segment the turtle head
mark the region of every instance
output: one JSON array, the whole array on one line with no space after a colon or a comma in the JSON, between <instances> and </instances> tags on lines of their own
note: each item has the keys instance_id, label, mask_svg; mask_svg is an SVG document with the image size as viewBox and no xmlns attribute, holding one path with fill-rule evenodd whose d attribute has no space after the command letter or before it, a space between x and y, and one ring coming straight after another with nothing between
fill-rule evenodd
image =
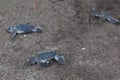
<instances>
[{"instance_id":1,"label":"turtle head","mask_svg":"<svg viewBox=\"0 0 120 80\"><path fill-rule=\"evenodd\" d=\"M15 30L15 26L9 26L7 30L9 32L14 32Z\"/></svg>"},{"instance_id":2,"label":"turtle head","mask_svg":"<svg viewBox=\"0 0 120 80\"><path fill-rule=\"evenodd\" d=\"M37 63L35 57L31 57L27 60L27 64L28 63L32 65L36 64Z\"/></svg>"},{"instance_id":3,"label":"turtle head","mask_svg":"<svg viewBox=\"0 0 120 80\"><path fill-rule=\"evenodd\" d=\"M41 33L43 29L40 27L36 27L36 32Z\"/></svg>"},{"instance_id":4,"label":"turtle head","mask_svg":"<svg viewBox=\"0 0 120 80\"><path fill-rule=\"evenodd\" d=\"M65 60L63 56L56 55L54 58L59 64L64 64L65 62Z\"/></svg>"},{"instance_id":5,"label":"turtle head","mask_svg":"<svg viewBox=\"0 0 120 80\"><path fill-rule=\"evenodd\" d=\"M99 17L100 15L100 13L95 9L97 8L92 8L91 12L91 16Z\"/></svg>"}]
</instances>

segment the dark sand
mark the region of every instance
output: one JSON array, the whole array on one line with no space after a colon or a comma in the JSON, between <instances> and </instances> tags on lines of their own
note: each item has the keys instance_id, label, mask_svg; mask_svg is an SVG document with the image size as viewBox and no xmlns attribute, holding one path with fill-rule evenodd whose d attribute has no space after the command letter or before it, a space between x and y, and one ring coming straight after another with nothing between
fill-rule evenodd
<instances>
[{"instance_id":1,"label":"dark sand","mask_svg":"<svg viewBox=\"0 0 120 80\"><path fill-rule=\"evenodd\" d=\"M100 11L104 12L106 8L106 5L113 6L106 11L115 17L120 19L120 0L101 0L101 2L91 0L0 0L0 80L120 80L120 25L115 25L105 21L102 21L98 19L90 17L89 14L91 7L97 7ZM40 67L38 70L38 66L32 66L24 65L28 57L38 54L36 53L43 50L47 50L49 49L57 49L57 52L65 57L66 61L65 65L61 65L55 64L47 68ZM21 34L16 36L15 40L11 40L10 34L5 31L9 25L15 25L22 23L30 23L36 26L43 26L43 33L35 33L23 35ZM35 11L33 7L35 2L36 1L37 8Z\"/></svg>"}]
</instances>

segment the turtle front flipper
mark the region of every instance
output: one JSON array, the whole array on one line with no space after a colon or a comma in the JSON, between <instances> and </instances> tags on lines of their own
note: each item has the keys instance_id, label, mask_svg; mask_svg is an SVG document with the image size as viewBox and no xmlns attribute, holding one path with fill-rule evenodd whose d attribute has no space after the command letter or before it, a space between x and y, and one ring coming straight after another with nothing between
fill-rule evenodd
<instances>
[{"instance_id":1,"label":"turtle front flipper","mask_svg":"<svg viewBox=\"0 0 120 80\"><path fill-rule=\"evenodd\" d=\"M47 60L43 60L39 62L37 62L38 67L39 66L45 67L49 67L52 63L53 62L49 60L45 61Z\"/></svg>"},{"instance_id":2,"label":"turtle front flipper","mask_svg":"<svg viewBox=\"0 0 120 80\"><path fill-rule=\"evenodd\" d=\"M91 12L91 16L98 17L100 17L101 16L99 12L94 8L92 8Z\"/></svg>"},{"instance_id":3,"label":"turtle front flipper","mask_svg":"<svg viewBox=\"0 0 120 80\"><path fill-rule=\"evenodd\" d=\"M120 24L120 20L117 19L112 17L112 16L108 14L103 14L105 15L105 19L110 22L114 24L119 25Z\"/></svg>"},{"instance_id":4,"label":"turtle front flipper","mask_svg":"<svg viewBox=\"0 0 120 80\"><path fill-rule=\"evenodd\" d=\"M16 30L12 32L12 38L15 38L16 34L17 34Z\"/></svg>"},{"instance_id":5,"label":"turtle front flipper","mask_svg":"<svg viewBox=\"0 0 120 80\"><path fill-rule=\"evenodd\" d=\"M65 62L65 60L63 56L56 55L54 59L60 64L64 64Z\"/></svg>"}]
</instances>

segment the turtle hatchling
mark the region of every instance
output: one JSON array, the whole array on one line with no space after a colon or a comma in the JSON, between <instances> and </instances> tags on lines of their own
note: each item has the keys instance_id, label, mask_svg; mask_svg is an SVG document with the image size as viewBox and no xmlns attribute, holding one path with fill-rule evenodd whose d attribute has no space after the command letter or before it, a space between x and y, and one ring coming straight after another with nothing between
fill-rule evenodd
<instances>
[{"instance_id":1,"label":"turtle hatchling","mask_svg":"<svg viewBox=\"0 0 120 80\"><path fill-rule=\"evenodd\" d=\"M92 11L91 16L94 16L99 18L103 20L105 20L114 24L119 25L120 25L120 20L117 19L111 16L110 14L106 13L102 13L98 12L95 8L92 8Z\"/></svg>"},{"instance_id":2,"label":"turtle hatchling","mask_svg":"<svg viewBox=\"0 0 120 80\"><path fill-rule=\"evenodd\" d=\"M64 64L65 62L65 61L64 57L57 54L56 51L41 51L43 52L39 52L36 56L32 57L30 57L27 61L28 63L32 65L37 64L38 66L49 67L54 60L60 64Z\"/></svg>"},{"instance_id":3,"label":"turtle hatchling","mask_svg":"<svg viewBox=\"0 0 120 80\"><path fill-rule=\"evenodd\" d=\"M8 32L12 33L12 38L15 38L16 34L19 33L17 34L28 33L35 32L39 33L42 32L42 28L40 27L36 27L28 23L26 24L20 24L13 26L9 26L7 30Z\"/></svg>"}]
</instances>

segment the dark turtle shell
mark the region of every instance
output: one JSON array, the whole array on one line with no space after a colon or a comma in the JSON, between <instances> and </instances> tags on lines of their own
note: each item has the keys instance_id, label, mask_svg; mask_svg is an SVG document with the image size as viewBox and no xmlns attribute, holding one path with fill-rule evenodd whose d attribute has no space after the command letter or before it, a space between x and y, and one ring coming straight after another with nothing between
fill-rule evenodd
<instances>
[{"instance_id":1,"label":"dark turtle shell","mask_svg":"<svg viewBox=\"0 0 120 80\"><path fill-rule=\"evenodd\" d=\"M16 32L19 33L24 33L33 32L34 29L37 29L35 27L29 24L18 24L20 25L16 25Z\"/></svg>"},{"instance_id":2,"label":"dark turtle shell","mask_svg":"<svg viewBox=\"0 0 120 80\"><path fill-rule=\"evenodd\" d=\"M54 59L55 55L56 57L56 52L54 51L48 51L50 52L46 51L47 52L41 52L35 57L40 60L45 60L46 61L52 59Z\"/></svg>"}]
</instances>

